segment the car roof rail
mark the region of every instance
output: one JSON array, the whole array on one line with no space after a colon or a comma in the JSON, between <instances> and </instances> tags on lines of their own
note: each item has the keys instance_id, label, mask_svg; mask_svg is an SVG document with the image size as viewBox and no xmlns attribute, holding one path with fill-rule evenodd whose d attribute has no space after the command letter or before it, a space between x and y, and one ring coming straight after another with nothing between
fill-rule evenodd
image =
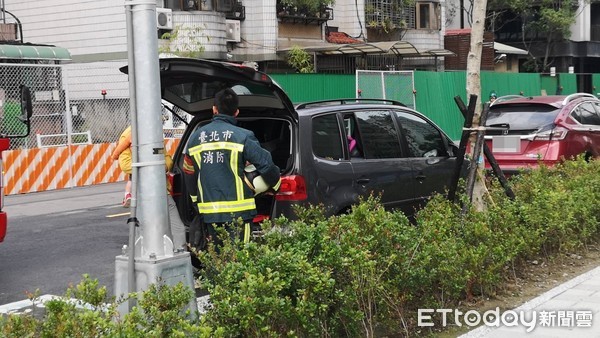
<instances>
[{"instance_id":1,"label":"car roof rail","mask_svg":"<svg viewBox=\"0 0 600 338\"><path fill-rule=\"evenodd\" d=\"M525 98L524 96L520 95L512 94L514 95L507 95L501 96L497 98L492 103L491 101L490 106L494 105L493 104L509 100L519 98Z\"/></svg>"},{"instance_id":2,"label":"car roof rail","mask_svg":"<svg viewBox=\"0 0 600 338\"><path fill-rule=\"evenodd\" d=\"M588 97L597 99L597 97L592 94L586 93L575 93L569 95L563 100L562 104L565 105L573 100L584 97Z\"/></svg>"},{"instance_id":3,"label":"car roof rail","mask_svg":"<svg viewBox=\"0 0 600 338\"><path fill-rule=\"evenodd\" d=\"M407 106L399 101L384 99L374 99L352 98L346 98L344 99L335 99L316 101L303 103L296 106L296 109L303 109L309 106L318 106L337 103L342 105L345 104L368 103L375 103L395 105L406 107Z\"/></svg>"}]
</instances>

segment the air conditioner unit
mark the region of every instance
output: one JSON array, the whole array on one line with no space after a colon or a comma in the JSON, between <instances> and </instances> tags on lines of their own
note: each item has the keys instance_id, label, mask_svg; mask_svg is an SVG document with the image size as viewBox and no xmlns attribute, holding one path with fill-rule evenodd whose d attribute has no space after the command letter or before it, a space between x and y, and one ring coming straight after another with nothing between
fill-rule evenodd
<instances>
[{"instance_id":1,"label":"air conditioner unit","mask_svg":"<svg viewBox=\"0 0 600 338\"><path fill-rule=\"evenodd\" d=\"M173 28L172 15L172 10L167 8L156 8L156 16L157 28L159 29L168 30L172 30Z\"/></svg>"},{"instance_id":2,"label":"air conditioner unit","mask_svg":"<svg viewBox=\"0 0 600 338\"><path fill-rule=\"evenodd\" d=\"M241 42L241 25L240 21L236 20L226 20L226 41L231 42Z\"/></svg>"}]
</instances>

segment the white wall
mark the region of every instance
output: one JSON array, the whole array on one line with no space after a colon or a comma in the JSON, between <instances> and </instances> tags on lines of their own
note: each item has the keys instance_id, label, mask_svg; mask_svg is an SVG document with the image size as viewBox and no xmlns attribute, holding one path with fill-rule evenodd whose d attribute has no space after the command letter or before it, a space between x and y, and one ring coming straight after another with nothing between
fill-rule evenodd
<instances>
[{"instance_id":1,"label":"white wall","mask_svg":"<svg viewBox=\"0 0 600 338\"><path fill-rule=\"evenodd\" d=\"M125 52L127 48L124 0L4 0L6 9L19 18L22 24L24 41L33 43L52 44L68 49L72 55L120 52Z\"/></svg>"},{"instance_id":2,"label":"white wall","mask_svg":"<svg viewBox=\"0 0 600 338\"><path fill-rule=\"evenodd\" d=\"M187 50L196 48L195 44L201 44L204 49L202 57L206 58L215 59L224 58L227 51L225 39L226 32L225 17L223 13L208 11L194 11L190 12L184 11L175 11L173 14L173 22L174 28L180 29L180 35L177 41L171 43L173 50ZM196 34L193 28L200 28L199 34L193 38L186 38L185 34Z\"/></svg>"},{"instance_id":3,"label":"white wall","mask_svg":"<svg viewBox=\"0 0 600 338\"><path fill-rule=\"evenodd\" d=\"M242 42L235 45L236 49L231 52L235 55L241 55L237 59L241 58L245 60L256 61L251 55L253 54L262 56L271 55L271 59L274 59L277 48L278 28L278 23L276 15L276 0L243 0L242 2L245 7L246 13L246 19L241 22L241 32Z\"/></svg>"},{"instance_id":4,"label":"white wall","mask_svg":"<svg viewBox=\"0 0 600 338\"><path fill-rule=\"evenodd\" d=\"M583 0L579 0L579 7L577 10L576 20L574 24L570 27L571 33L570 40L575 41L591 41L591 6L588 1Z\"/></svg>"},{"instance_id":5,"label":"white wall","mask_svg":"<svg viewBox=\"0 0 600 338\"><path fill-rule=\"evenodd\" d=\"M442 25L446 27L446 29L458 29L462 28L460 24L461 12L461 0L446 0L445 20L442 20ZM465 20L465 26L468 26L467 20Z\"/></svg>"},{"instance_id":6,"label":"white wall","mask_svg":"<svg viewBox=\"0 0 600 338\"><path fill-rule=\"evenodd\" d=\"M356 37L361 34L361 23L362 25L362 33L366 35L365 10L365 0L337 0L333 6L334 12L334 19L328 22L328 26L335 26L339 27L339 31L347 33L351 36ZM358 18L356 17L358 12Z\"/></svg>"}]
</instances>

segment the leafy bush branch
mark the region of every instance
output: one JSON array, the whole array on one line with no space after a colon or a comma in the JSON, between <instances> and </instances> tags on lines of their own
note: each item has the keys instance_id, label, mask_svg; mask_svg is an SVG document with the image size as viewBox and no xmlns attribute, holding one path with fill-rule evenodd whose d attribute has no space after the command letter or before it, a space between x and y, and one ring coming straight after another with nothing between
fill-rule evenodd
<instances>
[{"instance_id":1,"label":"leafy bush branch","mask_svg":"<svg viewBox=\"0 0 600 338\"><path fill-rule=\"evenodd\" d=\"M166 42L159 44L159 53L170 54L182 57L197 58L201 57L205 50L203 43L203 40L210 41L210 36L204 35L204 28L200 26L181 25L177 25L172 31L162 34L161 39Z\"/></svg>"},{"instance_id":2,"label":"leafy bush branch","mask_svg":"<svg viewBox=\"0 0 600 338\"><path fill-rule=\"evenodd\" d=\"M300 73L314 73L314 68L313 59L311 55L299 46L293 46L291 50L287 53L287 61L289 65L295 69Z\"/></svg>"},{"instance_id":3,"label":"leafy bush branch","mask_svg":"<svg viewBox=\"0 0 600 338\"><path fill-rule=\"evenodd\" d=\"M205 265L200 281L209 291L212 305L200 319L190 321L185 311L191 291L180 285L172 287L164 285L151 286L131 313L121 317L116 310L119 302L107 299L106 291L87 277L66 295L92 305L84 308L58 301L47 304L45 318L25 315L0 316L0 337L44 336L99 337L357 337L416 335L417 309L460 307L462 302L480 297L492 297L503 290L506 281L518 274L527 260L539 256L551 257L565 253L582 252L599 238L600 204L584 202L600 200L600 161L586 161L581 158L549 168L543 166L512 178L512 183L516 198L511 201L495 183L491 183L488 209L481 213L470 207L465 214L460 207L437 194L416 217L416 224L411 224L402 213L385 211L377 197L370 196L346 214L327 218L320 206L297 209L298 220L276 219L273 224L264 223L265 237L247 244L232 240L223 232L224 245L217 251L211 246L198 257Z\"/></svg>"}]
</instances>

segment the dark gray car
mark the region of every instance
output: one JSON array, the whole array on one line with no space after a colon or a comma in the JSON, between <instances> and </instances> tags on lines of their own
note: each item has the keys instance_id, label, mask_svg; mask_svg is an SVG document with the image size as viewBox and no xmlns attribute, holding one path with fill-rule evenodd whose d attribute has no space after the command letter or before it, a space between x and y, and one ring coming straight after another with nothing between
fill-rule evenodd
<instances>
[{"instance_id":1,"label":"dark gray car","mask_svg":"<svg viewBox=\"0 0 600 338\"><path fill-rule=\"evenodd\" d=\"M233 64L203 60L178 58L160 60L162 99L195 116L188 126L174 155L175 164L172 173L174 196L184 223L190 224L193 217L192 208L182 177L182 152L192 131L211 120L214 93L223 88L231 87L239 94L240 103L239 125L253 131L263 147L271 152L275 164L281 168L282 184L277 194L257 197L258 220L284 215L289 218L294 218L292 207L297 204L323 204L330 215L344 213L363 196L379 193L386 208L398 208L410 214L435 192L443 192L449 185L456 161L456 147L446 134L431 121L419 113L394 101L353 99L325 101L305 104L295 107L282 89L265 74L250 68Z\"/></svg>"}]
</instances>

